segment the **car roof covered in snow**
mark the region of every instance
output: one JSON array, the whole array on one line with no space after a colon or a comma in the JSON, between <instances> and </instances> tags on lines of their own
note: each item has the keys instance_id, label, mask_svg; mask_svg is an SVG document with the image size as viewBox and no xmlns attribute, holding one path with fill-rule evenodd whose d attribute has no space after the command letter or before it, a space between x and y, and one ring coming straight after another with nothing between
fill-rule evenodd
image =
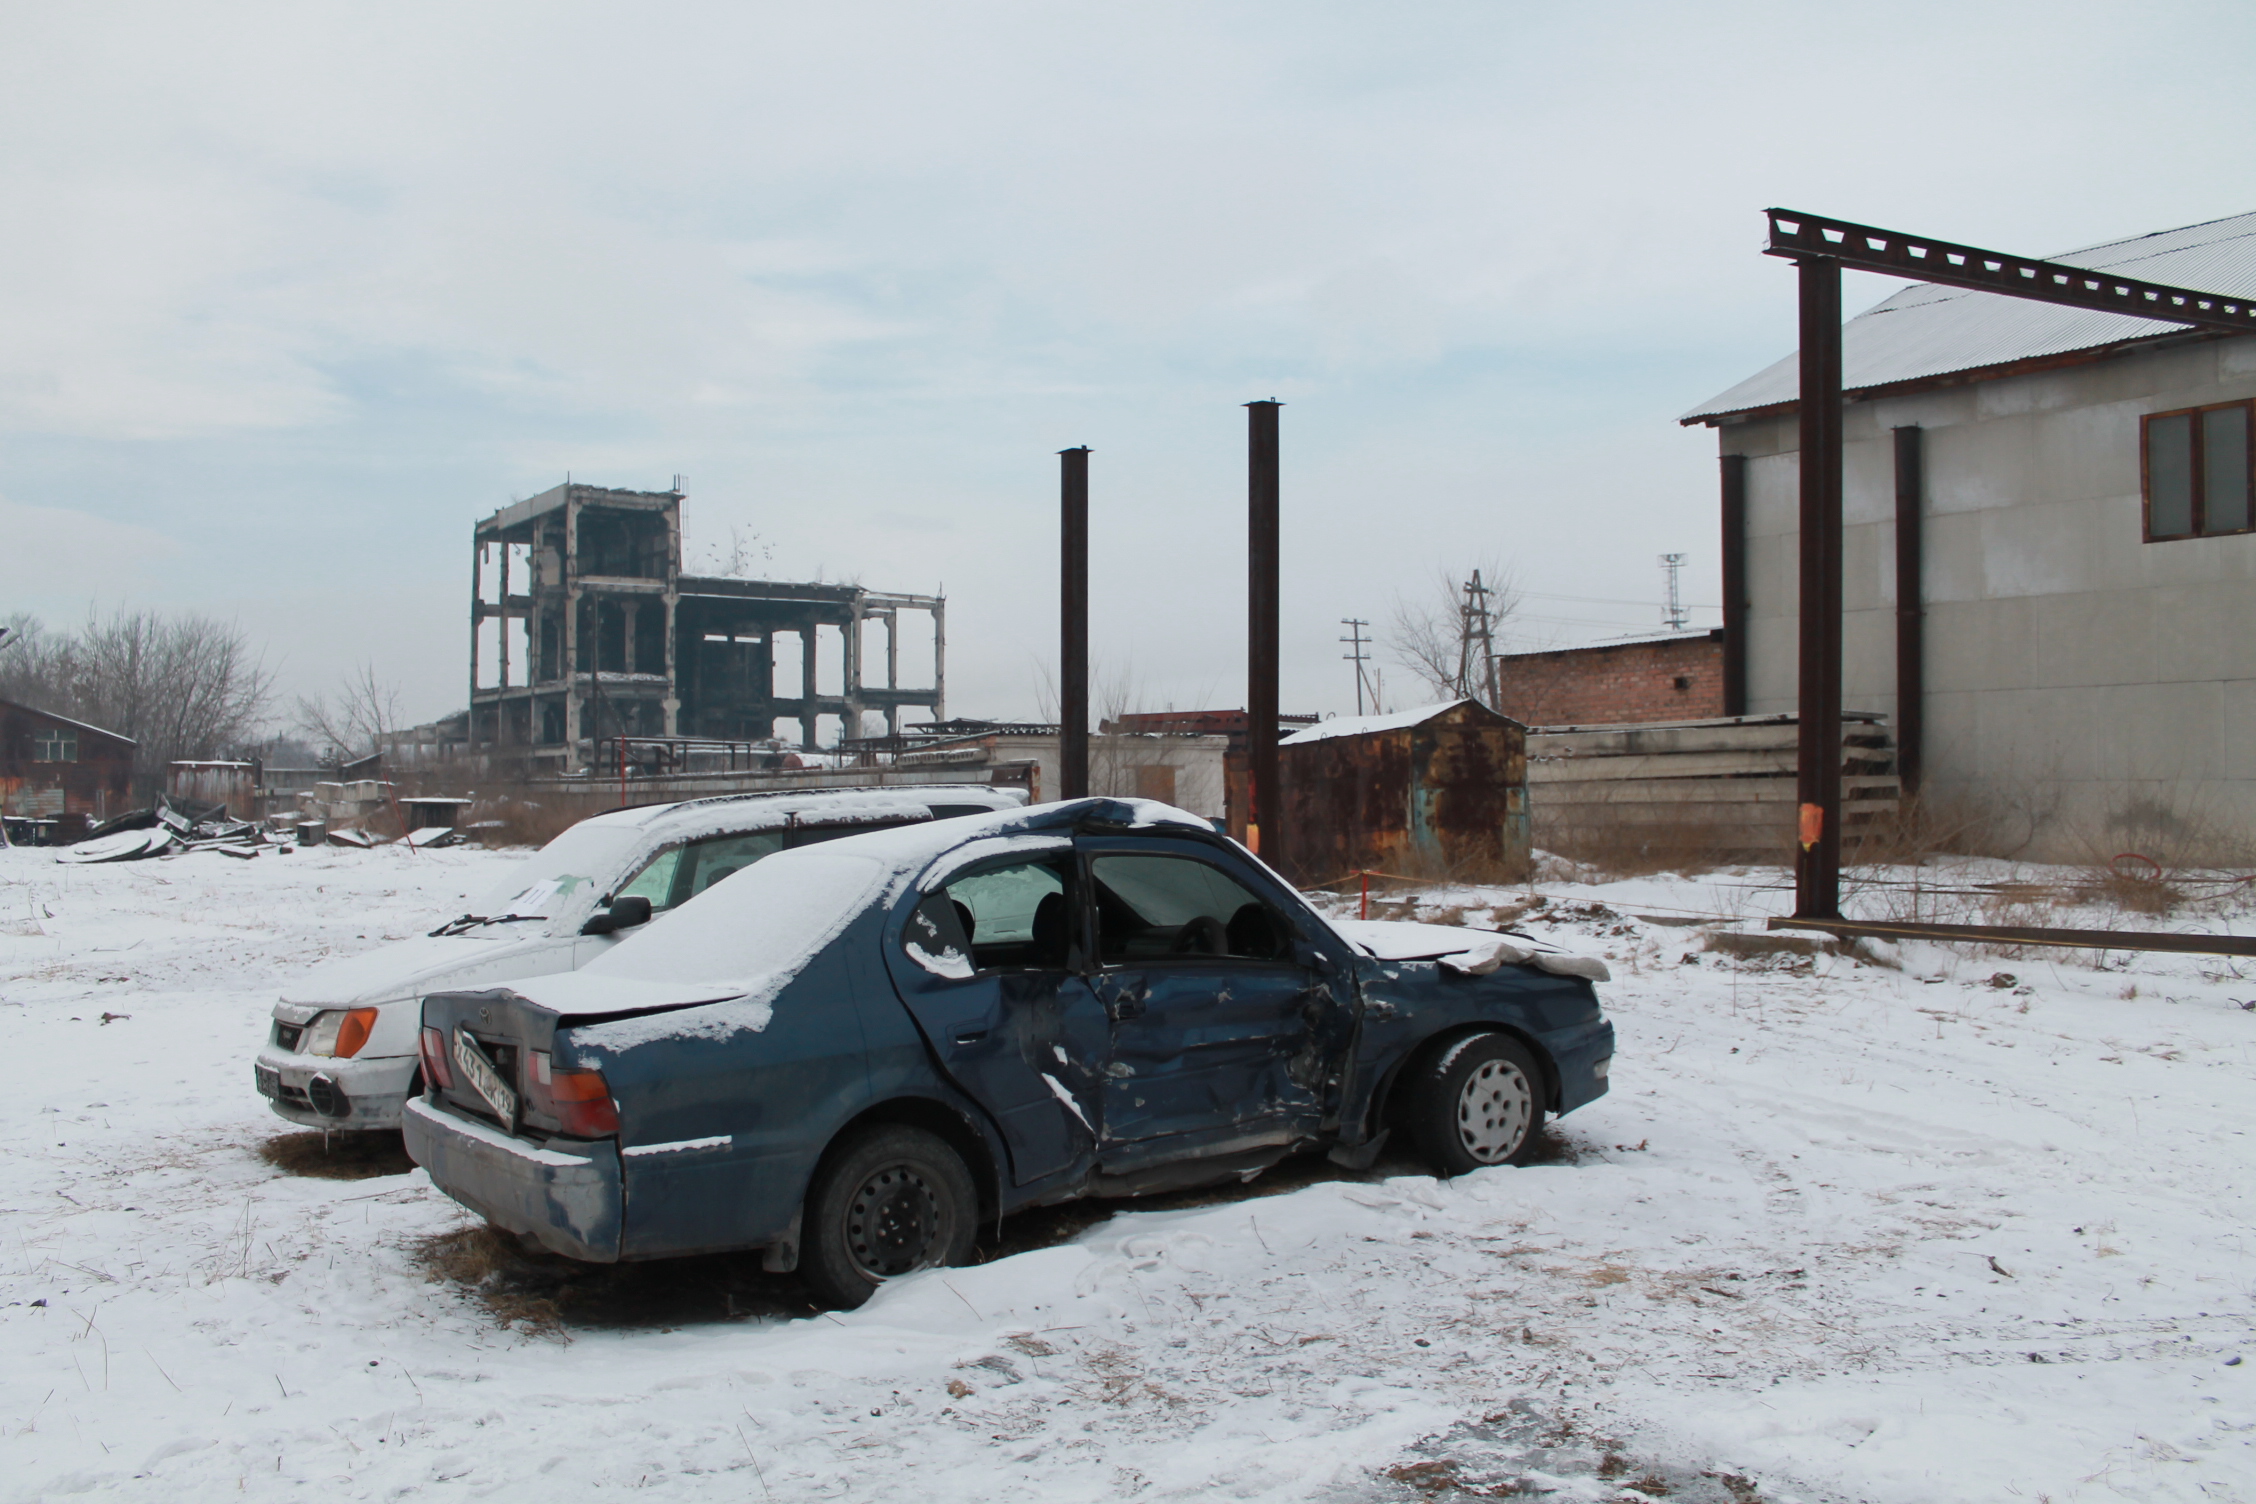
<instances>
[{"instance_id":1,"label":"car roof covered in snow","mask_svg":"<svg viewBox=\"0 0 2256 1504\"><path fill-rule=\"evenodd\" d=\"M563 1016L617 1012L625 990L607 985L606 979L689 985L733 999L727 1013L697 1020L635 1021L635 1032L764 1028L775 996L874 903L905 891L921 874L962 847L1006 847L1017 837L1065 836L1091 821L1122 828L1191 830L1212 835L1209 821L1153 800L1101 798L1047 804L890 828L778 852L746 867L630 937L577 972L513 982L512 991Z\"/></svg>"},{"instance_id":2,"label":"car roof covered in snow","mask_svg":"<svg viewBox=\"0 0 2256 1504\"><path fill-rule=\"evenodd\" d=\"M903 812L939 804L990 803L1000 811L1018 807L1024 797L1021 791L971 784L929 784L904 786L760 791L632 807L589 816L582 825L621 826L652 830L678 825L720 824L732 829L754 829L790 823L839 823L898 818Z\"/></svg>"}]
</instances>

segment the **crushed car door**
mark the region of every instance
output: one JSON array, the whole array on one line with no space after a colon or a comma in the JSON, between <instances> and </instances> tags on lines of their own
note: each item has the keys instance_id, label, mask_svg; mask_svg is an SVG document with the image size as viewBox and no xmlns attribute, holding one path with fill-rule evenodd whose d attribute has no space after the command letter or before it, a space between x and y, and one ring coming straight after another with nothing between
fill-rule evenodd
<instances>
[{"instance_id":1,"label":"crushed car door","mask_svg":"<svg viewBox=\"0 0 2256 1504\"><path fill-rule=\"evenodd\" d=\"M1077 880L1069 851L1052 857L981 862L918 896L886 958L900 994L948 1076L995 1118L1011 1158L1013 1183L1023 1185L1087 1161L1094 1149L1098 1100L1095 1069L1107 1044L1104 1015L1079 968Z\"/></svg>"},{"instance_id":2,"label":"crushed car door","mask_svg":"<svg viewBox=\"0 0 2256 1504\"><path fill-rule=\"evenodd\" d=\"M1142 850L1092 847L1089 863L1101 965L1094 984L1110 1018L1111 1045L1105 1063L1102 1163L1108 1171L1198 1150L1217 1152L1292 1141L1319 1131L1330 1086L1326 1022L1336 1008L1320 974L1302 961L1289 920L1241 881L1191 849L1164 853L1145 842Z\"/></svg>"}]
</instances>

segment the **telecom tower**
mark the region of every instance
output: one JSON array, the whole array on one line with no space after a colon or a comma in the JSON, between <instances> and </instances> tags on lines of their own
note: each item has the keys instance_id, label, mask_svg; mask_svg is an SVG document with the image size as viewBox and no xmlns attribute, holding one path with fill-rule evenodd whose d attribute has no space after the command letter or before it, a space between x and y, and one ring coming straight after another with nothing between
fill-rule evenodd
<instances>
[{"instance_id":1,"label":"telecom tower","mask_svg":"<svg viewBox=\"0 0 2256 1504\"><path fill-rule=\"evenodd\" d=\"M1681 552L1661 554L1659 560L1667 575L1667 600L1664 609L1664 623L1669 631L1683 631L1688 621L1688 612L1681 602L1679 577L1680 571L1688 556Z\"/></svg>"}]
</instances>

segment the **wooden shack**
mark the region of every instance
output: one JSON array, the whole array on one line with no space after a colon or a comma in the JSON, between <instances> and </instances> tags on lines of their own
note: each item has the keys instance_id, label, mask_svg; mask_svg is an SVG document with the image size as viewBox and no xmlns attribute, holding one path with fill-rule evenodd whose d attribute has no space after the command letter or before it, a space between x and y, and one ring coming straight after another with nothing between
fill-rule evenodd
<instances>
[{"instance_id":1,"label":"wooden shack","mask_svg":"<svg viewBox=\"0 0 2256 1504\"><path fill-rule=\"evenodd\" d=\"M39 822L39 839L62 837L128 809L136 744L132 739L54 713L0 699L0 810L11 822Z\"/></svg>"},{"instance_id":2,"label":"wooden shack","mask_svg":"<svg viewBox=\"0 0 2256 1504\"><path fill-rule=\"evenodd\" d=\"M1282 740L1278 762L1288 822L1280 853L1292 876L1303 882L1322 882L1365 869L1418 877L1460 876L1472 880L1512 880L1526 875L1530 854L1525 727L1474 700L1465 699L1384 715L1325 721Z\"/></svg>"}]
</instances>

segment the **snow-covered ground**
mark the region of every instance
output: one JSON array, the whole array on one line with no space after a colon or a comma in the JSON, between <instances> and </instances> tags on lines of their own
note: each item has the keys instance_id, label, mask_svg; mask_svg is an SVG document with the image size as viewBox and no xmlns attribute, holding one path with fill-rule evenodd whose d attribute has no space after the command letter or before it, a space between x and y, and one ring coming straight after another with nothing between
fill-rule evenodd
<instances>
[{"instance_id":1,"label":"snow-covered ground","mask_svg":"<svg viewBox=\"0 0 2256 1504\"><path fill-rule=\"evenodd\" d=\"M730 1275L771 1297L739 1318L617 1315L505 1327L476 1295L430 1274L425 1242L469 1223L417 1173L347 1181L283 1174L256 1151L286 1128L252 1092L250 1063L278 979L299 964L424 929L497 877L504 854L384 849L64 868L36 851L0 852L0 1029L15 1085L0 1097L0 1499L486 1496L552 1502L632 1489L710 1499L1400 1499L1550 1489L1555 1499L2256 1500L2256 1379L2249 1187L2256 1108L2256 983L2214 959L2065 952L2011 958L1906 946L1897 969L1848 956L1736 956L1703 948L1708 930L1635 917L1775 912L1784 899L1762 874L1546 887L1523 928L1614 960L1605 998L1622 1036L1612 1096L1560 1123L1552 1162L1437 1183L1402 1164L1121 1213L1043 1247L898 1283L855 1314L790 1316L789 1282ZM1436 901L1487 923L1529 895L1457 891ZM2165 926L2244 923L2223 903ZM634 1270L646 1298L673 1276ZM2130 922L2089 910L2053 922Z\"/></svg>"}]
</instances>

